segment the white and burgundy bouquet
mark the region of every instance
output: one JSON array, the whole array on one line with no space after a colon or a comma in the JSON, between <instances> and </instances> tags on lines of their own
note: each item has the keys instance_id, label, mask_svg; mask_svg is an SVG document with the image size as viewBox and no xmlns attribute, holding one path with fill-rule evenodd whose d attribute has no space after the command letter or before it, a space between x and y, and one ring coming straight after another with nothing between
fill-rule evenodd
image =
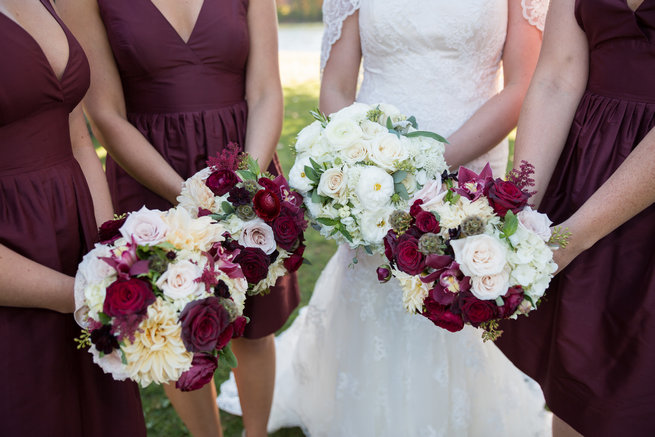
<instances>
[{"instance_id":1,"label":"white and burgundy bouquet","mask_svg":"<svg viewBox=\"0 0 655 437\"><path fill-rule=\"evenodd\" d=\"M314 224L325 237L348 243L353 248L363 246L369 252L382 250L381 242L390 227L387 219L395 209L406 209L411 197L429 181L441 174L447 167L443 157L445 139L432 132L419 131L415 118L405 116L392 106L387 104L371 105L356 103L329 116L313 112L316 121L299 132L295 146L296 160L289 174L290 185L304 196L304 203Z\"/></svg>"},{"instance_id":2,"label":"white and burgundy bouquet","mask_svg":"<svg viewBox=\"0 0 655 437\"><path fill-rule=\"evenodd\" d=\"M197 173L186 181L178 198L179 206L186 209L194 217L208 216L221 223L229 234L224 248L235 255L233 261L241 266L249 285L248 295L266 294L281 276L297 271L303 262L304 244L304 232L309 224L305 218L300 194L290 189L283 175L275 177L261 172L257 162L246 154L240 152L236 144L231 143L216 157L209 158L208 167Z\"/></svg>"},{"instance_id":3,"label":"white and burgundy bouquet","mask_svg":"<svg viewBox=\"0 0 655 437\"><path fill-rule=\"evenodd\" d=\"M396 210L390 218L392 228L384 238L385 254L390 264L378 267L378 280L387 282L392 276L398 278L403 290L403 303L408 312L421 314L438 326L453 332L459 331L467 324L484 329L483 338L495 340L502 332L498 330L498 320L525 314L537 307L557 267L548 243L561 240L561 235L552 236L548 217L534 210L528 205L533 169L530 164L523 162L520 169L509 173L507 180L494 179L488 164L480 174L461 167L459 172L431 182L415 195L409 212Z\"/></svg>"},{"instance_id":4,"label":"white and burgundy bouquet","mask_svg":"<svg viewBox=\"0 0 655 437\"><path fill-rule=\"evenodd\" d=\"M75 281L76 319L85 330L80 343L88 346L95 363L118 380L131 379L145 386L176 381L176 386L185 391L198 389L210 381L220 360L235 368L236 363L229 345L230 339L242 336L247 320L242 314L247 288L247 282L242 271L222 245L225 241L223 226L209 217L193 218L185 209L175 208L166 212L144 208L125 217L107 222L100 229L101 242L82 259Z\"/></svg>"}]
</instances>

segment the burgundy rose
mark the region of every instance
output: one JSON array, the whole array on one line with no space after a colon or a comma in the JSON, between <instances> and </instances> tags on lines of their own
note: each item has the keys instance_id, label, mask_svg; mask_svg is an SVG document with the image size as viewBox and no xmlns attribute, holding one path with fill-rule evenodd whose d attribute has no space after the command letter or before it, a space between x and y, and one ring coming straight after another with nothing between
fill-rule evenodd
<instances>
[{"instance_id":1,"label":"burgundy rose","mask_svg":"<svg viewBox=\"0 0 655 437\"><path fill-rule=\"evenodd\" d=\"M246 325L248 323L248 319L244 316L240 316L236 318L236 319L233 323L234 330L233 337L234 338L238 338L242 336L243 336Z\"/></svg>"},{"instance_id":2,"label":"burgundy rose","mask_svg":"<svg viewBox=\"0 0 655 437\"><path fill-rule=\"evenodd\" d=\"M417 199L412 205L410 208L410 215L415 218L416 218L419 213L423 210L421 206L424 203L422 199Z\"/></svg>"},{"instance_id":3,"label":"burgundy rose","mask_svg":"<svg viewBox=\"0 0 655 437\"><path fill-rule=\"evenodd\" d=\"M116 317L135 314L144 314L148 306L155 302L156 298L153 292L151 285L146 281L136 278L118 279L107 287L105 300L103 307L103 312L110 317Z\"/></svg>"},{"instance_id":4,"label":"burgundy rose","mask_svg":"<svg viewBox=\"0 0 655 437\"><path fill-rule=\"evenodd\" d=\"M433 213L426 211L420 211L416 216L416 226L421 232L426 233L438 233L440 230L439 223Z\"/></svg>"},{"instance_id":5,"label":"burgundy rose","mask_svg":"<svg viewBox=\"0 0 655 437\"><path fill-rule=\"evenodd\" d=\"M224 348L230 341L233 337L234 332L234 328L232 324L229 324L225 329L220 335L216 345L216 350L220 350Z\"/></svg>"},{"instance_id":6,"label":"burgundy rose","mask_svg":"<svg viewBox=\"0 0 655 437\"><path fill-rule=\"evenodd\" d=\"M460 294L459 304L464 321L471 323L472 325L476 327L483 323L498 317L498 306L494 300L481 300L477 298L469 292Z\"/></svg>"},{"instance_id":7,"label":"burgundy rose","mask_svg":"<svg viewBox=\"0 0 655 437\"><path fill-rule=\"evenodd\" d=\"M217 366L217 358L210 354L194 354L191 368L182 374L176 384L176 388L182 391L190 391L199 389L211 381Z\"/></svg>"},{"instance_id":8,"label":"burgundy rose","mask_svg":"<svg viewBox=\"0 0 655 437\"><path fill-rule=\"evenodd\" d=\"M104 325L98 329L91 331L90 338L91 342L95 345L96 349L106 355L112 353L113 350L119 348L119 343L117 338L112 332L112 325Z\"/></svg>"},{"instance_id":9,"label":"burgundy rose","mask_svg":"<svg viewBox=\"0 0 655 437\"><path fill-rule=\"evenodd\" d=\"M268 189L264 189L257 192L253 200L253 206L256 214L265 221L269 222L275 219L280 214L281 206L280 200L277 194Z\"/></svg>"},{"instance_id":10,"label":"burgundy rose","mask_svg":"<svg viewBox=\"0 0 655 437\"><path fill-rule=\"evenodd\" d=\"M397 234L393 230L389 230L387 234L383 239L385 256L386 256L389 262L394 262L395 250L398 242L397 238Z\"/></svg>"},{"instance_id":11,"label":"burgundy rose","mask_svg":"<svg viewBox=\"0 0 655 437\"><path fill-rule=\"evenodd\" d=\"M180 321L182 328L182 339L187 350L191 352L209 352L216 348L219 337L229 324L229 313L220 303L218 298L214 296L188 303L180 315Z\"/></svg>"},{"instance_id":12,"label":"burgundy rose","mask_svg":"<svg viewBox=\"0 0 655 437\"><path fill-rule=\"evenodd\" d=\"M222 196L227 193L239 182L239 178L234 171L225 169L214 171L208 178L205 183L208 188L217 196Z\"/></svg>"},{"instance_id":13,"label":"burgundy rose","mask_svg":"<svg viewBox=\"0 0 655 437\"><path fill-rule=\"evenodd\" d=\"M283 261L283 264L286 270L290 273L296 272L299 269L303 262L303 255L305 247L302 243L291 256Z\"/></svg>"},{"instance_id":14,"label":"burgundy rose","mask_svg":"<svg viewBox=\"0 0 655 437\"><path fill-rule=\"evenodd\" d=\"M298 237L301 231L297 226L295 220L289 216L284 216L280 215L272 224L274 238L280 248L289 251L293 251L298 242Z\"/></svg>"},{"instance_id":15,"label":"burgundy rose","mask_svg":"<svg viewBox=\"0 0 655 437\"><path fill-rule=\"evenodd\" d=\"M105 244L109 244L113 242L121 236L119 230L125 222L127 217L120 218L122 219L109 220L103 223L99 228L98 235L100 243Z\"/></svg>"},{"instance_id":16,"label":"burgundy rose","mask_svg":"<svg viewBox=\"0 0 655 437\"><path fill-rule=\"evenodd\" d=\"M419 251L418 242L415 238L402 238L406 236L403 235L396 249L396 262L400 270L411 275L418 275L425 269L425 256Z\"/></svg>"},{"instance_id":17,"label":"burgundy rose","mask_svg":"<svg viewBox=\"0 0 655 437\"><path fill-rule=\"evenodd\" d=\"M378 281L381 283L385 283L389 281L390 280L392 276L391 267L388 265L384 265L377 268L377 273Z\"/></svg>"},{"instance_id":18,"label":"burgundy rose","mask_svg":"<svg viewBox=\"0 0 655 437\"><path fill-rule=\"evenodd\" d=\"M515 286L510 288L509 288L508 292L503 296L504 305L498 308L499 314L500 317L505 318L511 317L524 299L524 292L522 286Z\"/></svg>"},{"instance_id":19,"label":"burgundy rose","mask_svg":"<svg viewBox=\"0 0 655 437\"><path fill-rule=\"evenodd\" d=\"M425 301L425 310L422 315L432 321L435 325L447 330L450 332L456 332L462 330L464 326L464 322L460 314L454 313L448 309L448 307L440 304L428 297Z\"/></svg>"},{"instance_id":20,"label":"burgundy rose","mask_svg":"<svg viewBox=\"0 0 655 437\"><path fill-rule=\"evenodd\" d=\"M240 253L235 257L234 262L239 264L248 282L255 285L267 276L270 263L270 259L260 248L247 247L240 251Z\"/></svg>"},{"instance_id":21,"label":"burgundy rose","mask_svg":"<svg viewBox=\"0 0 655 437\"><path fill-rule=\"evenodd\" d=\"M509 209L516 214L522 210L526 205L530 195L522 191L517 185L512 182L496 179L488 182L485 188L485 194L488 198L489 204L499 216L504 217Z\"/></svg>"},{"instance_id":22,"label":"burgundy rose","mask_svg":"<svg viewBox=\"0 0 655 437\"><path fill-rule=\"evenodd\" d=\"M227 201L235 207L242 205L250 204L251 200L251 196L249 191L247 189L239 187L234 187L229 191L229 195Z\"/></svg>"}]
</instances>

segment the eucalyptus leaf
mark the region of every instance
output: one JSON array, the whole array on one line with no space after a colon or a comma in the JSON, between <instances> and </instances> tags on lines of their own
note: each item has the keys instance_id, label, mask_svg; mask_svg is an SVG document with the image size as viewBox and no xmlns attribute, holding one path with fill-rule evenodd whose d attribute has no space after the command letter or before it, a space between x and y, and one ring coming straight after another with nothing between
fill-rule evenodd
<instances>
[{"instance_id":1,"label":"eucalyptus leaf","mask_svg":"<svg viewBox=\"0 0 655 437\"><path fill-rule=\"evenodd\" d=\"M353 242L352 235L344 228L340 228L339 230L344 237L350 242L352 243Z\"/></svg>"},{"instance_id":2,"label":"eucalyptus leaf","mask_svg":"<svg viewBox=\"0 0 655 437\"><path fill-rule=\"evenodd\" d=\"M309 166L305 166L304 169L305 174L307 177L309 179L317 184L318 184L320 180L320 176L317 173L313 168Z\"/></svg>"},{"instance_id":3,"label":"eucalyptus leaf","mask_svg":"<svg viewBox=\"0 0 655 437\"><path fill-rule=\"evenodd\" d=\"M387 117L386 124L387 129L391 130L389 131L394 131L394 128L393 123L390 117Z\"/></svg>"},{"instance_id":4,"label":"eucalyptus leaf","mask_svg":"<svg viewBox=\"0 0 655 437\"><path fill-rule=\"evenodd\" d=\"M402 182L407 176L407 172L403 170L399 170L392 174L393 179L395 184Z\"/></svg>"},{"instance_id":5,"label":"eucalyptus leaf","mask_svg":"<svg viewBox=\"0 0 655 437\"><path fill-rule=\"evenodd\" d=\"M316 169L317 174L319 174L323 172L323 169L322 169L320 164L310 157L309 159L312 166L315 171Z\"/></svg>"},{"instance_id":6,"label":"eucalyptus leaf","mask_svg":"<svg viewBox=\"0 0 655 437\"><path fill-rule=\"evenodd\" d=\"M225 213L228 214L234 213L235 211L234 207L228 202L227 201L223 201L221 205L222 208Z\"/></svg>"},{"instance_id":7,"label":"eucalyptus leaf","mask_svg":"<svg viewBox=\"0 0 655 437\"><path fill-rule=\"evenodd\" d=\"M406 188L402 183L396 183L394 186L395 193L399 195L401 199L405 200L409 200L410 198Z\"/></svg>"},{"instance_id":8,"label":"eucalyptus leaf","mask_svg":"<svg viewBox=\"0 0 655 437\"><path fill-rule=\"evenodd\" d=\"M405 136L410 138L415 137L426 137L431 138L442 143L449 144L447 140L443 137L433 132L425 131L414 131L409 133L405 134Z\"/></svg>"},{"instance_id":9,"label":"eucalyptus leaf","mask_svg":"<svg viewBox=\"0 0 655 437\"><path fill-rule=\"evenodd\" d=\"M316 219L317 222L326 226L335 226L340 223L339 222L338 220L324 217L320 217Z\"/></svg>"},{"instance_id":10,"label":"eucalyptus leaf","mask_svg":"<svg viewBox=\"0 0 655 437\"><path fill-rule=\"evenodd\" d=\"M418 129L418 124L416 119L415 116L410 116L407 120L412 126L414 129Z\"/></svg>"},{"instance_id":11,"label":"eucalyptus leaf","mask_svg":"<svg viewBox=\"0 0 655 437\"><path fill-rule=\"evenodd\" d=\"M367 254L372 255L373 255L373 252L370 246L369 245L365 245L367 246L364 246L364 248L367 253Z\"/></svg>"},{"instance_id":12,"label":"eucalyptus leaf","mask_svg":"<svg viewBox=\"0 0 655 437\"><path fill-rule=\"evenodd\" d=\"M250 156L248 156L248 169L253 173L258 176L261 172L261 169L257 160Z\"/></svg>"}]
</instances>

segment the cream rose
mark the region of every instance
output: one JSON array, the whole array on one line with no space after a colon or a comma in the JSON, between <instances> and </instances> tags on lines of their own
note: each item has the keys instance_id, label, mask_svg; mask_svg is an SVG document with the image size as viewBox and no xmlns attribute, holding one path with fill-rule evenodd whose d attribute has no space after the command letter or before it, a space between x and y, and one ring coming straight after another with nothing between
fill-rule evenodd
<instances>
[{"instance_id":1,"label":"cream rose","mask_svg":"<svg viewBox=\"0 0 655 437\"><path fill-rule=\"evenodd\" d=\"M471 291L474 296L482 300L494 300L497 298L506 294L509 287L509 269L505 268L499 273L494 275L478 276L472 277L471 284Z\"/></svg>"},{"instance_id":2,"label":"cream rose","mask_svg":"<svg viewBox=\"0 0 655 437\"><path fill-rule=\"evenodd\" d=\"M205 288L203 283L195 281L202 276L202 269L197 265L187 260L180 260L176 262L169 264L167 269L159 278L156 283L166 296L174 300L187 298L201 295Z\"/></svg>"},{"instance_id":3,"label":"cream rose","mask_svg":"<svg viewBox=\"0 0 655 437\"><path fill-rule=\"evenodd\" d=\"M325 129L324 135L327 141L333 149L340 150L350 145L356 141L362 139L362 130L356 121L345 118L338 118L329 122Z\"/></svg>"},{"instance_id":4,"label":"cream rose","mask_svg":"<svg viewBox=\"0 0 655 437\"><path fill-rule=\"evenodd\" d=\"M365 160L368 158L369 154L368 146L365 141L357 141L352 144L340 152L344 161L351 165Z\"/></svg>"},{"instance_id":5,"label":"cream rose","mask_svg":"<svg viewBox=\"0 0 655 437\"><path fill-rule=\"evenodd\" d=\"M518 221L523 227L539 236L542 240L547 241L551 238L552 233L550 227L552 222L547 215L531 209L528 205L524 209L517 214Z\"/></svg>"},{"instance_id":6,"label":"cream rose","mask_svg":"<svg viewBox=\"0 0 655 437\"><path fill-rule=\"evenodd\" d=\"M182 189L181 194L176 198L180 206L188 210L195 216L197 215L198 208L202 208L213 212L215 205L215 198L214 194L206 185L205 181L210 172L209 169L204 169L185 182Z\"/></svg>"},{"instance_id":7,"label":"cream rose","mask_svg":"<svg viewBox=\"0 0 655 437\"><path fill-rule=\"evenodd\" d=\"M112 250L108 246L101 244L96 244L95 248L84 257L78 268L78 272L84 276L84 279L90 283L100 283L109 277L113 277L117 271L101 258L112 258Z\"/></svg>"},{"instance_id":8,"label":"cream rose","mask_svg":"<svg viewBox=\"0 0 655 437\"><path fill-rule=\"evenodd\" d=\"M340 199L343 195L346 189L347 177L345 173L339 168L332 168L325 171L321 176L317 190L318 194L335 199Z\"/></svg>"},{"instance_id":9,"label":"cream rose","mask_svg":"<svg viewBox=\"0 0 655 437\"><path fill-rule=\"evenodd\" d=\"M196 218L192 218L188 211L180 207L170 209L165 217L169 230L166 236L166 240L178 249L182 249L208 251L216 242L220 242L224 240L222 234L226 231L222 225L214 221L211 217L207 216Z\"/></svg>"},{"instance_id":10,"label":"cream rose","mask_svg":"<svg viewBox=\"0 0 655 437\"><path fill-rule=\"evenodd\" d=\"M394 170L394 162L407 159L408 153L397 136L390 133L385 133L379 135L372 140L371 141L371 149L370 156L372 161L381 167L388 170Z\"/></svg>"},{"instance_id":11,"label":"cream rose","mask_svg":"<svg viewBox=\"0 0 655 437\"><path fill-rule=\"evenodd\" d=\"M242 246L249 247L259 248L268 255L269 255L275 251L277 246L272 228L261 219L257 219L246 222L243 227L240 235L238 241Z\"/></svg>"},{"instance_id":12,"label":"cream rose","mask_svg":"<svg viewBox=\"0 0 655 437\"><path fill-rule=\"evenodd\" d=\"M361 173L358 183L355 190L360 202L365 209L375 210L388 205L391 197L394 193L394 182L392 177L385 171L377 167L367 166Z\"/></svg>"},{"instance_id":13,"label":"cream rose","mask_svg":"<svg viewBox=\"0 0 655 437\"><path fill-rule=\"evenodd\" d=\"M155 245L165 240L169 228L164 220L162 211L156 210L150 210L143 206L140 210L129 214L125 222L119 230L121 234L127 241L131 241L131 237L138 245Z\"/></svg>"},{"instance_id":14,"label":"cream rose","mask_svg":"<svg viewBox=\"0 0 655 437\"><path fill-rule=\"evenodd\" d=\"M376 122L368 120L364 120L360 125L362 129L363 134L363 138L367 140L371 140L381 134L388 133L388 129L380 124Z\"/></svg>"},{"instance_id":15,"label":"cream rose","mask_svg":"<svg viewBox=\"0 0 655 437\"><path fill-rule=\"evenodd\" d=\"M356 102L330 115L331 120L342 119L347 119L351 120L358 121L366 119L368 113L372 108L368 105L360 102Z\"/></svg>"},{"instance_id":16,"label":"cream rose","mask_svg":"<svg viewBox=\"0 0 655 437\"><path fill-rule=\"evenodd\" d=\"M501 273L506 266L507 250L503 244L495 238L486 234L482 234L455 240L450 242L455 254L455 258L464 274L471 277L478 276L489 276Z\"/></svg>"}]
</instances>

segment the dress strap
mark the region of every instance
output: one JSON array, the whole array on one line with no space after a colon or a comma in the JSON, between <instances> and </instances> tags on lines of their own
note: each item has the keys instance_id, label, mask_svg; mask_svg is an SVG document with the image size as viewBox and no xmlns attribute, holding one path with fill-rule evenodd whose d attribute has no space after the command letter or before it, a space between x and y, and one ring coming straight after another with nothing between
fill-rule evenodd
<instances>
[{"instance_id":1,"label":"dress strap","mask_svg":"<svg viewBox=\"0 0 655 437\"><path fill-rule=\"evenodd\" d=\"M536 27L543 32L545 22L550 0L521 0L524 18L532 25Z\"/></svg>"},{"instance_id":2,"label":"dress strap","mask_svg":"<svg viewBox=\"0 0 655 437\"><path fill-rule=\"evenodd\" d=\"M340 39L342 30L343 21L360 8L360 0L324 0L322 8L323 15L324 29L321 51L321 71L324 69L330 54L331 48L334 43Z\"/></svg>"}]
</instances>

